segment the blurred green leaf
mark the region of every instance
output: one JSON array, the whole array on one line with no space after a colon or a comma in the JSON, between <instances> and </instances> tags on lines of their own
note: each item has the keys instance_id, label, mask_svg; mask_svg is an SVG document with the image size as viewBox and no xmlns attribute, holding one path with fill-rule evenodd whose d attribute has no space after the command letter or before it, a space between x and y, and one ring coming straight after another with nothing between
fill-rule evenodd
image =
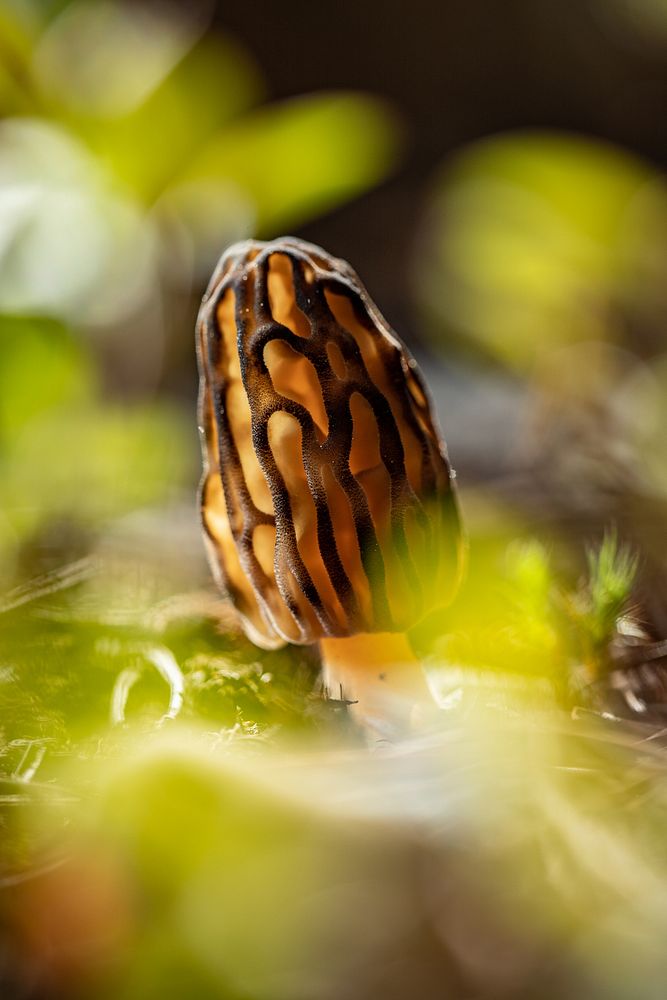
<instances>
[{"instance_id":1,"label":"blurred green leaf","mask_svg":"<svg viewBox=\"0 0 667 1000\"><path fill-rule=\"evenodd\" d=\"M172 280L180 285L194 281L199 288L205 286L219 258L221 249L254 233L256 228L256 208L248 194L226 178L199 179L171 185L157 202L154 215L159 221L164 232L176 237L177 252L172 252L166 262Z\"/></svg>"},{"instance_id":2,"label":"blurred green leaf","mask_svg":"<svg viewBox=\"0 0 667 1000\"><path fill-rule=\"evenodd\" d=\"M652 178L654 172L639 160L618 148L588 139L556 133L538 133L505 136L483 142L463 156L450 175L451 183L478 183L482 185L490 181L513 188L537 199L535 209L542 205L544 225L551 218L554 227L557 219L586 235L604 250L617 235L630 201L641 185Z\"/></svg>"},{"instance_id":3,"label":"blurred green leaf","mask_svg":"<svg viewBox=\"0 0 667 1000\"><path fill-rule=\"evenodd\" d=\"M67 403L80 404L91 399L95 380L91 362L66 328L52 320L0 316L0 450L8 447L11 439L20 432L24 425L44 412Z\"/></svg>"},{"instance_id":4,"label":"blurred green leaf","mask_svg":"<svg viewBox=\"0 0 667 1000\"><path fill-rule=\"evenodd\" d=\"M38 118L11 118L0 123L0 308L5 312L24 312L63 316L81 326L86 321L109 322L126 316L146 301L156 284L156 236L135 202L119 192L81 142L67 130Z\"/></svg>"},{"instance_id":5,"label":"blurred green leaf","mask_svg":"<svg viewBox=\"0 0 667 1000\"><path fill-rule=\"evenodd\" d=\"M654 276L641 294L656 298L650 287L664 284L663 268L654 264L665 259L665 230L651 226L644 205L646 192L651 190L651 218L667 211L667 186L648 165L612 145L564 134L530 133L499 136L476 144L458 156L441 174L428 222L430 236L416 278L436 336L453 335L466 345L480 348L513 367L525 368L550 347L590 339L621 339L624 329L618 318L626 310L642 310L636 273Z\"/></svg>"},{"instance_id":6,"label":"blurred green leaf","mask_svg":"<svg viewBox=\"0 0 667 1000\"><path fill-rule=\"evenodd\" d=\"M206 27L206 21L196 16L196 11L184 11L175 6L154 7L146 3L90 2L86 0L73 0L47 26L36 49L34 62L36 75L48 99L71 111L102 118L122 116L138 107L152 94L189 50Z\"/></svg>"},{"instance_id":7,"label":"blurred green leaf","mask_svg":"<svg viewBox=\"0 0 667 1000\"><path fill-rule=\"evenodd\" d=\"M94 528L106 519L147 504L164 501L193 475L194 453L188 430L179 412L164 405L123 408L107 404L102 406L81 406L53 410L43 419L29 424L14 439L0 487L0 505L19 537L34 531L47 519L72 517Z\"/></svg>"},{"instance_id":8,"label":"blurred green leaf","mask_svg":"<svg viewBox=\"0 0 667 1000\"><path fill-rule=\"evenodd\" d=\"M7 17L8 113L0 134L0 252L2 256L0 305L5 312L43 312L83 324L111 324L145 307L156 310L160 283L186 288L204 282L223 245L256 232L297 224L360 193L386 175L397 154L400 136L397 121L382 102L358 93L311 94L244 115L263 93L259 70L240 45L209 27L210 9L206 3L186 9L95 0L76 0L46 7L27 5L29 29L22 26L24 16ZM158 275L158 249L166 265Z\"/></svg>"},{"instance_id":9,"label":"blurred green leaf","mask_svg":"<svg viewBox=\"0 0 667 1000\"><path fill-rule=\"evenodd\" d=\"M506 557L506 571L508 583L508 595L517 613L523 617L525 625L535 620L541 624L547 623L550 612L550 596L554 584L548 553L542 544L535 539L516 540L508 546Z\"/></svg>"},{"instance_id":10,"label":"blurred green leaf","mask_svg":"<svg viewBox=\"0 0 667 1000\"><path fill-rule=\"evenodd\" d=\"M185 168L204 142L232 117L252 105L261 94L261 84L255 67L239 46L220 35L209 34L202 38L184 57L173 70L136 110L119 118L76 117L73 124L119 181L127 185L147 203L152 203L177 174Z\"/></svg>"},{"instance_id":11,"label":"blurred green leaf","mask_svg":"<svg viewBox=\"0 0 667 1000\"><path fill-rule=\"evenodd\" d=\"M31 113L39 99L32 76L31 65L31 53L38 34L38 19L26 4L16 4L5 2L0 9L0 113Z\"/></svg>"},{"instance_id":12,"label":"blurred green leaf","mask_svg":"<svg viewBox=\"0 0 667 1000\"><path fill-rule=\"evenodd\" d=\"M382 102L367 96L349 93L322 93L293 99L261 109L221 132L201 153L187 170L183 179L188 181L226 178L249 196L256 206L258 228L262 233L275 232L287 225L296 225L312 215L329 209L380 181L393 164L400 147L400 130L396 118Z\"/></svg>"},{"instance_id":13,"label":"blurred green leaf","mask_svg":"<svg viewBox=\"0 0 667 1000\"><path fill-rule=\"evenodd\" d=\"M628 547L620 544L616 532L612 530L606 533L599 548L587 551L589 578L584 592L580 596L580 625L590 640L593 652L599 652L614 636L618 620L628 604L638 568L638 556Z\"/></svg>"}]
</instances>

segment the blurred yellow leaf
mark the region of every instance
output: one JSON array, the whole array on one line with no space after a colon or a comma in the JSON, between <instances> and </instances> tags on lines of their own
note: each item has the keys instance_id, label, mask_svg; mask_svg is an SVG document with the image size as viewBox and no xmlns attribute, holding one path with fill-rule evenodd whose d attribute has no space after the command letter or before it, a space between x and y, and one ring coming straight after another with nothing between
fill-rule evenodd
<instances>
[{"instance_id":1,"label":"blurred yellow leaf","mask_svg":"<svg viewBox=\"0 0 667 1000\"><path fill-rule=\"evenodd\" d=\"M201 153L184 174L188 181L225 178L233 182L250 197L256 207L259 230L263 233L275 232L287 225L296 225L313 214L327 210L378 182L393 165L399 149L400 131L396 118L382 102L364 95L348 93L323 93L292 99L257 111L221 132Z\"/></svg>"},{"instance_id":2,"label":"blurred yellow leaf","mask_svg":"<svg viewBox=\"0 0 667 1000\"><path fill-rule=\"evenodd\" d=\"M651 190L651 217L667 216L667 187L648 165L611 145L565 134L527 133L499 136L479 143L461 153L440 176L427 224L429 236L417 276L425 306L437 334L453 334L468 345L476 345L514 367L527 368L544 349L582 340L621 337L618 319L622 308L639 309L637 273L650 273L645 258L662 261L667 244L667 230L650 225L643 203ZM652 267L659 284L664 284L664 267Z\"/></svg>"},{"instance_id":3,"label":"blurred yellow leaf","mask_svg":"<svg viewBox=\"0 0 667 1000\"><path fill-rule=\"evenodd\" d=\"M49 519L65 516L95 527L107 519L143 505L165 500L192 478L197 449L192 448L187 425L178 411L165 405L122 407L107 404L103 407L92 405L58 407L28 425L13 438L11 450L6 456L0 490L0 505L19 537L24 537Z\"/></svg>"},{"instance_id":4,"label":"blurred yellow leaf","mask_svg":"<svg viewBox=\"0 0 667 1000\"><path fill-rule=\"evenodd\" d=\"M91 398L94 382L93 370L89 360L65 328L50 320L0 316L0 448L27 423L46 411L66 403L80 403Z\"/></svg>"},{"instance_id":5,"label":"blurred yellow leaf","mask_svg":"<svg viewBox=\"0 0 667 1000\"><path fill-rule=\"evenodd\" d=\"M173 178L184 169L205 141L232 117L253 104L262 91L256 68L239 46L220 35L207 34L197 43L153 92L134 110L124 116L112 118L76 117L76 126L95 152L119 180L129 186L147 203L152 203Z\"/></svg>"},{"instance_id":6,"label":"blurred yellow leaf","mask_svg":"<svg viewBox=\"0 0 667 1000\"><path fill-rule=\"evenodd\" d=\"M37 99L30 67L31 55L35 40L38 35L38 20L27 10L15 9L12 4L5 3L0 8L0 113L27 113L34 109L34 103Z\"/></svg>"},{"instance_id":7,"label":"blurred yellow leaf","mask_svg":"<svg viewBox=\"0 0 667 1000\"><path fill-rule=\"evenodd\" d=\"M49 98L69 110L108 119L129 113L142 104L158 87L190 49L206 27L206 21L194 13L171 6L154 7L144 3L74 0L47 27L37 46L34 58L36 76Z\"/></svg>"}]
</instances>

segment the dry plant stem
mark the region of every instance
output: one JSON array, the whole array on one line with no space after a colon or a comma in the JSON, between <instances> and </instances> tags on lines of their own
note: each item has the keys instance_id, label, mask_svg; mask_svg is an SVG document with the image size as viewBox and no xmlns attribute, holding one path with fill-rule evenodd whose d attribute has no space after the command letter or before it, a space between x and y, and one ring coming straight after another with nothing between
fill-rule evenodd
<instances>
[{"instance_id":1,"label":"dry plant stem","mask_svg":"<svg viewBox=\"0 0 667 1000\"><path fill-rule=\"evenodd\" d=\"M651 643L619 646L612 649L612 658L616 667L629 669L641 666L646 663L662 659L667 659L667 639Z\"/></svg>"},{"instance_id":2,"label":"dry plant stem","mask_svg":"<svg viewBox=\"0 0 667 1000\"><path fill-rule=\"evenodd\" d=\"M330 699L347 702L352 716L361 726L377 735L391 739L412 732L418 724L432 715L437 706L421 664L414 654L404 633L361 633L350 637L321 639L320 646L324 686Z\"/></svg>"}]
</instances>

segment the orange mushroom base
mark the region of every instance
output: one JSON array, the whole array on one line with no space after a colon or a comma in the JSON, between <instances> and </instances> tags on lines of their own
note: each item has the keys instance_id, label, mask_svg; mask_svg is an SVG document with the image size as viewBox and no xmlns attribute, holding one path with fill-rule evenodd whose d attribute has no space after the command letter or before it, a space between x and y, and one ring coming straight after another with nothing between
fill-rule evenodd
<instances>
[{"instance_id":1,"label":"orange mushroom base","mask_svg":"<svg viewBox=\"0 0 667 1000\"><path fill-rule=\"evenodd\" d=\"M345 702L353 719L363 727L371 730L379 736L393 737L401 733L409 732L432 715L436 704L422 667L412 650L405 633L361 633L350 637L321 639L320 645L322 664L322 680L327 696L332 700Z\"/></svg>"}]
</instances>

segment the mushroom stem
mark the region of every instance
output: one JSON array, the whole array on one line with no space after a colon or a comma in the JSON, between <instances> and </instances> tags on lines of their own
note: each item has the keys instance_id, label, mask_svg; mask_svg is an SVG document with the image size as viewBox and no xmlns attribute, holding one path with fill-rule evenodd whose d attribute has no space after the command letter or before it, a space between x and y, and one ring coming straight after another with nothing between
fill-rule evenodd
<instances>
[{"instance_id":1,"label":"mushroom stem","mask_svg":"<svg viewBox=\"0 0 667 1000\"><path fill-rule=\"evenodd\" d=\"M420 662L415 656L404 633L362 633L342 638L325 638L320 641L323 685L330 699L345 701L353 718L364 727L383 737L391 738L414 729L416 723L432 714L436 703Z\"/></svg>"}]
</instances>

